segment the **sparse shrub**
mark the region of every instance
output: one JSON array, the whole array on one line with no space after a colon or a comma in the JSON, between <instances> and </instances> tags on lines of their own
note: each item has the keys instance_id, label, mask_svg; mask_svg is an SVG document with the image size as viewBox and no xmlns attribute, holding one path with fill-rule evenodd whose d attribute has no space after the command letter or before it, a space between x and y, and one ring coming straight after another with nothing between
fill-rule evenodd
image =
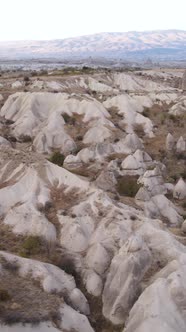
<instances>
[{"instance_id":1,"label":"sparse shrub","mask_svg":"<svg viewBox=\"0 0 186 332\"><path fill-rule=\"evenodd\" d=\"M3 302L10 300L11 297L10 296L7 290L3 289L0 289L0 301Z\"/></svg>"},{"instance_id":2,"label":"sparse shrub","mask_svg":"<svg viewBox=\"0 0 186 332\"><path fill-rule=\"evenodd\" d=\"M21 141L25 143L27 143L32 142L32 138L28 135L21 135L20 138Z\"/></svg>"},{"instance_id":3,"label":"sparse shrub","mask_svg":"<svg viewBox=\"0 0 186 332\"><path fill-rule=\"evenodd\" d=\"M145 107L142 113L143 116L148 117L149 117L150 109L147 107Z\"/></svg>"},{"instance_id":4,"label":"sparse shrub","mask_svg":"<svg viewBox=\"0 0 186 332\"><path fill-rule=\"evenodd\" d=\"M3 268L9 271L10 271L10 272L15 274L19 268L19 267L16 261L12 262L6 260L2 260L4 261L1 261L1 266L2 264Z\"/></svg>"},{"instance_id":5,"label":"sparse shrub","mask_svg":"<svg viewBox=\"0 0 186 332\"><path fill-rule=\"evenodd\" d=\"M186 202L183 202L182 206L185 210L186 208Z\"/></svg>"},{"instance_id":6,"label":"sparse shrub","mask_svg":"<svg viewBox=\"0 0 186 332\"><path fill-rule=\"evenodd\" d=\"M177 122L178 120L178 118L173 114L169 114L169 119L173 121L173 122Z\"/></svg>"},{"instance_id":7,"label":"sparse shrub","mask_svg":"<svg viewBox=\"0 0 186 332\"><path fill-rule=\"evenodd\" d=\"M117 188L118 192L121 196L125 196L134 197L138 191L141 185L137 184L137 177L127 176L129 177L125 176L118 179Z\"/></svg>"},{"instance_id":8,"label":"sparse shrub","mask_svg":"<svg viewBox=\"0 0 186 332\"><path fill-rule=\"evenodd\" d=\"M41 73L39 74L43 76L48 75L48 71L46 70L42 70L39 72Z\"/></svg>"},{"instance_id":9,"label":"sparse shrub","mask_svg":"<svg viewBox=\"0 0 186 332\"><path fill-rule=\"evenodd\" d=\"M119 142L119 138L115 138L114 140L114 144L115 143Z\"/></svg>"},{"instance_id":10,"label":"sparse shrub","mask_svg":"<svg viewBox=\"0 0 186 332\"><path fill-rule=\"evenodd\" d=\"M41 250L42 245L41 240L38 236L28 236L26 240L23 242L21 251L19 252L20 256L24 257L28 257L35 254L38 254Z\"/></svg>"},{"instance_id":11,"label":"sparse shrub","mask_svg":"<svg viewBox=\"0 0 186 332\"><path fill-rule=\"evenodd\" d=\"M83 136L81 135L79 135L75 138L79 141L82 141L83 140Z\"/></svg>"},{"instance_id":12,"label":"sparse shrub","mask_svg":"<svg viewBox=\"0 0 186 332\"><path fill-rule=\"evenodd\" d=\"M144 130L142 125L141 124L137 124L134 126L134 130L138 137L143 137L144 135Z\"/></svg>"},{"instance_id":13,"label":"sparse shrub","mask_svg":"<svg viewBox=\"0 0 186 332\"><path fill-rule=\"evenodd\" d=\"M62 167L65 159L65 156L59 152L54 152L50 158L49 157L49 161L57 165Z\"/></svg>"},{"instance_id":14,"label":"sparse shrub","mask_svg":"<svg viewBox=\"0 0 186 332\"><path fill-rule=\"evenodd\" d=\"M186 179L186 168L184 171L180 173L180 175L185 181Z\"/></svg>"},{"instance_id":15,"label":"sparse shrub","mask_svg":"<svg viewBox=\"0 0 186 332\"><path fill-rule=\"evenodd\" d=\"M28 76L24 76L24 79L23 79L25 83L30 81L30 78Z\"/></svg>"},{"instance_id":16,"label":"sparse shrub","mask_svg":"<svg viewBox=\"0 0 186 332\"><path fill-rule=\"evenodd\" d=\"M179 160L186 160L186 154L183 152L178 152L180 153L176 153L176 158Z\"/></svg>"},{"instance_id":17,"label":"sparse shrub","mask_svg":"<svg viewBox=\"0 0 186 332\"><path fill-rule=\"evenodd\" d=\"M66 113L65 113L62 115L65 122L66 123L70 125L75 125L76 121L75 118L74 118L70 116Z\"/></svg>"},{"instance_id":18,"label":"sparse shrub","mask_svg":"<svg viewBox=\"0 0 186 332\"><path fill-rule=\"evenodd\" d=\"M173 174L171 177L175 183L179 178L179 175L177 174Z\"/></svg>"},{"instance_id":19,"label":"sparse shrub","mask_svg":"<svg viewBox=\"0 0 186 332\"><path fill-rule=\"evenodd\" d=\"M75 279L77 275L77 274L75 266L74 261L71 257L60 256L58 255L57 257L56 255L52 261L53 264L57 266L68 274L72 275Z\"/></svg>"}]
</instances>

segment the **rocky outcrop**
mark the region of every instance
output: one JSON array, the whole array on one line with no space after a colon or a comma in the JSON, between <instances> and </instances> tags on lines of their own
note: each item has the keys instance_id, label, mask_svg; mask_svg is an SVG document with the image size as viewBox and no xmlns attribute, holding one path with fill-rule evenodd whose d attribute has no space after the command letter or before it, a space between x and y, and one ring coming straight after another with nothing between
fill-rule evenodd
<instances>
[{"instance_id":1,"label":"rocky outcrop","mask_svg":"<svg viewBox=\"0 0 186 332\"><path fill-rule=\"evenodd\" d=\"M186 71L185 69L182 79L182 89L185 93L186 89Z\"/></svg>"},{"instance_id":2,"label":"rocky outcrop","mask_svg":"<svg viewBox=\"0 0 186 332\"><path fill-rule=\"evenodd\" d=\"M166 138L166 150L168 151L172 151L175 145L175 141L173 135L169 133L168 134Z\"/></svg>"}]
</instances>

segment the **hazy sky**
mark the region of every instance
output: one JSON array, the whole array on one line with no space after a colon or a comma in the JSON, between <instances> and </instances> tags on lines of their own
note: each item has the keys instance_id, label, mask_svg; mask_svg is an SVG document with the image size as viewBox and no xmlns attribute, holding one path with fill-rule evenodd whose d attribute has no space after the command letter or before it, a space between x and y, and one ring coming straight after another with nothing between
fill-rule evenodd
<instances>
[{"instance_id":1,"label":"hazy sky","mask_svg":"<svg viewBox=\"0 0 186 332\"><path fill-rule=\"evenodd\" d=\"M0 0L1 9L0 26L0 40L40 39L50 39L71 37L99 32L120 32L134 30L176 29L181 29L186 30L186 0L92 0L94 1L86 0Z\"/></svg>"}]
</instances>

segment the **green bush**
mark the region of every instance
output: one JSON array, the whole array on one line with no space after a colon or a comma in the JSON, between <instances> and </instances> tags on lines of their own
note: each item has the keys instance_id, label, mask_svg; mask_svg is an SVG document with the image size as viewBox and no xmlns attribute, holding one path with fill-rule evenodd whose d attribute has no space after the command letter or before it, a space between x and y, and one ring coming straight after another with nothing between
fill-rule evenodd
<instances>
[{"instance_id":1,"label":"green bush","mask_svg":"<svg viewBox=\"0 0 186 332\"><path fill-rule=\"evenodd\" d=\"M3 289L0 289L0 301L3 302L10 300L10 296L7 290Z\"/></svg>"},{"instance_id":2,"label":"green bush","mask_svg":"<svg viewBox=\"0 0 186 332\"><path fill-rule=\"evenodd\" d=\"M76 121L75 118L74 118L70 116L66 113L65 113L62 115L64 120L66 124L73 125L75 125Z\"/></svg>"},{"instance_id":3,"label":"green bush","mask_svg":"<svg viewBox=\"0 0 186 332\"><path fill-rule=\"evenodd\" d=\"M186 208L186 202L183 202L182 206L185 210Z\"/></svg>"},{"instance_id":4,"label":"green bush","mask_svg":"<svg viewBox=\"0 0 186 332\"><path fill-rule=\"evenodd\" d=\"M141 185L137 184L137 177L131 176L125 176L118 179L117 188L118 193L122 196L134 197L138 191Z\"/></svg>"},{"instance_id":5,"label":"green bush","mask_svg":"<svg viewBox=\"0 0 186 332\"><path fill-rule=\"evenodd\" d=\"M143 116L148 117L149 117L150 109L147 107L145 107L142 113Z\"/></svg>"},{"instance_id":6,"label":"green bush","mask_svg":"<svg viewBox=\"0 0 186 332\"><path fill-rule=\"evenodd\" d=\"M57 165L62 167L65 159L65 156L59 152L54 152L50 158L49 157L49 161Z\"/></svg>"},{"instance_id":7,"label":"green bush","mask_svg":"<svg viewBox=\"0 0 186 332\"><path fill-rule=\"evenodd\" d=\"M19 254L23 257L28 257L32 255L37 254L41 252L42 246L41 239L37 236L28 236L25 240L22 245L22 248Z\"/></svg>"}]
</instances>

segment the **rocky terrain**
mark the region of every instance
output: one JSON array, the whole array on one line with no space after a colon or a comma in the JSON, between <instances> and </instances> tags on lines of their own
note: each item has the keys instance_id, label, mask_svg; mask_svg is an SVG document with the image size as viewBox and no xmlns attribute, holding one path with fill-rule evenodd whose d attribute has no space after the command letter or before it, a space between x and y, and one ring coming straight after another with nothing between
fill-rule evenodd
<instances>
[{"instance_id":1,"label":"rocky terrain","mask_svg":"<svg viewBox=\"0 0 186 332\"><path fill-rule=\"evenodd\" d=\"M19 73L3 72L0 78L0 289L0 328L2 332L34 331L93 332L186 332L186 287L185 283L186 267L186 90L185 73L179 69L161 70L119 72L108 70L73 72L69 75L56 71L35 76L28 72L24 77Z\"/></svg>"}]
</instances>

